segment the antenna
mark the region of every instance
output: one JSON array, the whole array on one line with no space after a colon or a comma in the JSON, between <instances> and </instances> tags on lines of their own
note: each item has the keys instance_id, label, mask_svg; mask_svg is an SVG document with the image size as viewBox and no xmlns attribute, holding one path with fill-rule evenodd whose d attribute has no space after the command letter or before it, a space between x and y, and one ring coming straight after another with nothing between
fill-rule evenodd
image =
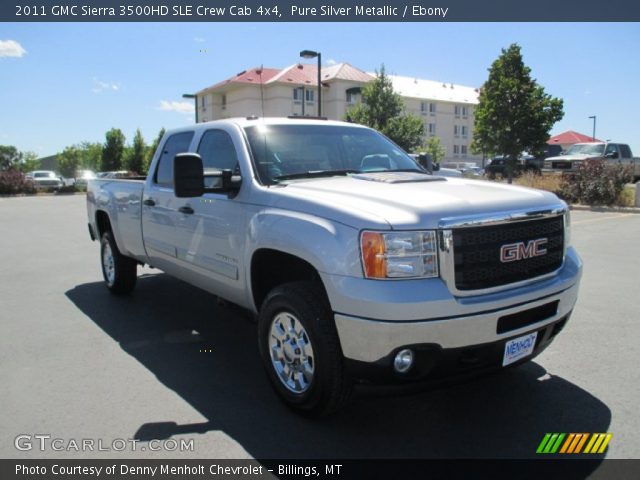
<instances>
[{"instance_id":1,"label":"antenna","mask_svg":"<svg viewBox=\"0 0 640 480\"><path fill-rule=\"evenodd\" d=\"M265 115L264 112L264 94L262 76L263 69L263 65L261 63L261 67L257 73L259 74L260 78L260 84L261 104L261 115L263 119Z\"/></svg>"}]
</instances>

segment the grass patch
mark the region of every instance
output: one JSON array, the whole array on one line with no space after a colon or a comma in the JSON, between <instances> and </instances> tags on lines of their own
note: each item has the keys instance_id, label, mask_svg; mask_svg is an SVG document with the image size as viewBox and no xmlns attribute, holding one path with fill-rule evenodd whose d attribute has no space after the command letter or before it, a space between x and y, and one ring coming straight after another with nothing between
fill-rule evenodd
<instances>
[{"instance_id":1,"label":"grass patch","mask_svg":"<svg viewBox=\"0 0 640 480\"><path fill-rule=\"evenodd\" d=\"M560 175L550 174L536 174L532 172L528 172L514 179L514 184L526 187L544 190L554 193L559 192L562 184L562 178Z\"/></svg>"},{"instance_id":2,"label":"grass patch","mask_svg":"<svg viewBox=\"0 0 640 480\"><path fill-rule=\"evenodd\" d=\"M616 202L617 205L625 207L632 207L635 205L635 201L636 189L635 185L625 185Z\"/></svg>"}]
</instances>

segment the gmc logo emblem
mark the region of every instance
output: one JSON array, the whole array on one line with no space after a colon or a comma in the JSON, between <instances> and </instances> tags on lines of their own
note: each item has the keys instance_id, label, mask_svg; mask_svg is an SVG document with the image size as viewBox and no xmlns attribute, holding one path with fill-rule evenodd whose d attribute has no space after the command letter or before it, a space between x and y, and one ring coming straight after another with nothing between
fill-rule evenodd
<instances>
[{"instance_id":1,"label":"gmc logo emblem","mask_svg":"<svg viewBox=\"0 0 640 480\"><path fill-rule=\"evenodd\" d=\"M525 244L525 242L519 242L503 245L500 249L500 261L503 263L507 263L540 256L544 255L548 252L544 246L548 241L547 237L534 240L531 240Z\"/></svg>"}]
</instances>

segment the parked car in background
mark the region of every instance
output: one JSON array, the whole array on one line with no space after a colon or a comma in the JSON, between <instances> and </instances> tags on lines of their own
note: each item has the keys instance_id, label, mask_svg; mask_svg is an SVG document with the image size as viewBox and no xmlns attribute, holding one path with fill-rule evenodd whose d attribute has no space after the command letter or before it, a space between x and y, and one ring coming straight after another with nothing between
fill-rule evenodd
<instances>
[{"instance_id":1,"label":"parked car in background","mask_svg":"<svg viewBox=\"0 0 640 480\"><path fill-rule=\"evenodd\" d=\"M522 165L524 171L531 171L535 173L540 173L544 167L544 161L550 157L556 157L562 155L562 147L559 145L546 145L541 154L535 155L528 153L524 153L519 159Z\"/></svg>"},{"instance_id":2,"label":"parked car in background","mask_svg":"<svg viewBox=\"0 0 640 480\"><path fill-rule=\"evenodd\" d=\"M74 185L78 187L86 187L89 180L97 178L96 173L90 170L80 170L76 173Z\"/></svg>"},{"instance_id":3,"label":"parked car in background","mask_svg":"<svg viewBox=\"0 0 640 480\"><path fill-rule=\"evenodd\" d=\"M485 173L484 169L480 167L475 166L473 167L469 167L460 169L460 171L464 177L469 178L483 178Z\"/></svg>"},{"instance_id":4,"label":"parked car in background","mask_svg":"<svg viewBox=\"0 0 640 480\"><path fill-rule=\"evenodd\" d=\"M445 177L460 177L463 175L458 170L449 168L444 168L440 166L440 164L432 162L430 154L425 153L419 154L408 154L419 165L432 173L433 175Z\"/></svg>"},{"instance_id":5,"label":"parked car in background","mask_svg":"<svg viewBox=\"0 0 640 480\"><path fill-rule=\"evenodd\" d=\"M630 166L633 170L634 181L640 179L640 158L633 156L629 145L620 143L604 142L589 142L587 143L578 143L571 146L567 151L565 155L547 158L544 163L544 171L570 173L575 173L580 165L586 161L603 160L610 164L618 164Z\"/></svg>"},{"instance_id":6,"label":"parked car in background","mask_svg":"<svg viewBox=\"0 0 640 480\"><path fill-rule=\"evenodd\" d=\"M503 155L497 155L490 159L488 163L485 167L485 172L489 178L495 178L498 176L505 177L507 174L507 156ZM522 161L517 160L514 167L513 175L518 176L522 173L523 167Z\"/></svg>"},{"instance_id":7,"label":"parked car in background","mask_svg":"<svg viewBox=\"0 0 640 480\"><path fill-rule=\"evenodd\" d=\"M26 174L26 177L31 179L39 190L57 190L61 188L65 185L64 179L52 171L40 170L36 170L38 171L33 171Z\"/></svg>"},{"instance_id":8,"label":"parked car in background","mask_svg":"<svg viewBox=\"0 0 640 480\"><path fill-rule=\"evenodd\" d=\"M458 170L462 172L463 170L475 167L478 165L474 162L447 162L442 164L442 167Z\"/></svg>"}]
</instances>

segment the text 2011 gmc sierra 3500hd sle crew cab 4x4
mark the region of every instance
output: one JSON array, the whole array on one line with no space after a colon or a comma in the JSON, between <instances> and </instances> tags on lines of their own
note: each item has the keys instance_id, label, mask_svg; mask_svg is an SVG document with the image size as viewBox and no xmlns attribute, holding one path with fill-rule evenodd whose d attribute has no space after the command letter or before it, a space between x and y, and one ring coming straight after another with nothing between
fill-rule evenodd
<instances>
[{"instance_id":1,"label":"text 2011 gmc sierra 3500hd sle crew cab 4x4","mask_svg":"<svg viewBox=\"0 0 640 480\"><path fill-rule=\"evenodd\" d=\"M570 243L570 218L567 206L552 193L462 178L443 178L428 173L391 141L372 129L352 124L322 120L246 118L215 121L170 131L164 135L145 180L90 180L87 194L89 233L101 242L101 264L107 287L114 293L128 293L135 287L137 264L148 264L258 314L258 347L274 391L292 408L312 416L338 409L348 398L354 381L405 383L426 382L475 374L527 361L545 349L569 319L577 297L583 263Z\"/></svg>"}]
</instances>

